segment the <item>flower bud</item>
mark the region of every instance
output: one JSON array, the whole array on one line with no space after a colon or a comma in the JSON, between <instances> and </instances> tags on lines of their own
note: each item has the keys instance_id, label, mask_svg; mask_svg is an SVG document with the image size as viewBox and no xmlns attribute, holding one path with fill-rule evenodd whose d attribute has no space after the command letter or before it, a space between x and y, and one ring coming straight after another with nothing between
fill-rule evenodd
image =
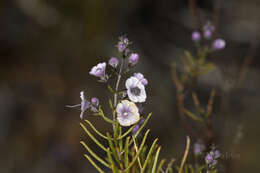
<instances>
[{"instance_id":1,"label":"flower bud","mask_svg":"<svg viewBox=\"0 0 260 173\"><path fill-rule=\"evenodd\" d=\"M129 58L129 62L131 65L135 65L138 61L139 59L139 55L136 53L132 53Z\"/></svg>"},{"instance_id":2,"label":"flower bud","mask_svg":"<svg viewBox=\"0 0 260 173\"><path fill-rule=\"evenodd\" d=\"M119 62L117 58L115 57L111 57L109 61L109 65L110 65L114 68L116 68Z\"/></svg>"},{"instance_id":3,"label":"flower bud","mask_svg":"<svg viewBox=\"0 0 260 173\"><path fill-rule=\"evenodd\" d=\"M192 40L195 41L195 42L200 41L201 37L200 33L198 31L194 31L192 34Z\"/></svg>"}]
</instances>

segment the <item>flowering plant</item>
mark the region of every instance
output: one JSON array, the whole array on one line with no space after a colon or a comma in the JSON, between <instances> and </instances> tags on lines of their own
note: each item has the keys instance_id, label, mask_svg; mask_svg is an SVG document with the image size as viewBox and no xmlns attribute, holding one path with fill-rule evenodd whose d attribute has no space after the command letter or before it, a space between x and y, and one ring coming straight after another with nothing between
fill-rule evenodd
<instances>
[{"instance_id":1,"label":"flowering plant","mask_svg":"<svg viewBox=\"0 0 260 173\"><path fill-rule=\"evenodd\" d=\"M208 173L213 173L217 172L216 166L221 155L219 151L214 146L214 136L212 126L212 114L214 99L216 92L213 88L209 95L208 103L205 108L200 102L197 94L195 90L196 85L199 77L208 73L216 69L216 65L208 60L209 55L214 52L225 48L226 43L223 39L219 38L212 41L212 36L214 32L215 28L212 24L208 22L204 26L201 32L197 31L193 32L191 37L195 44L196 48L196 52L194 55L189 51L185 51L182 57L183 67L182 73L179 75L177 72L177 68L175 64L172 64L172 71L173 81L176 87L177 91L177 104L180 117L185 128L191 137L198 140L194 144L193 151L195 159L195 164L186 164L184 167L189 170L199 173L204 170ZM190 110L184 106L185 104L185 96L190 95L186 98L192 98L195 107ZM190 122L186 118L186 117L198 123L198 125L202 130L198 131L198 129L191 127Z\"/></svg>"},{"instance_id":2,"label":"flowering plant","mask_svg":"<svg viewBox=\"0 0 260 173\"><path fill-rule=\"evenodd\" d=\"M145 88L148 84L148 80L140 73L135 73L126 79L124 86L120 85L122 78L128 75L138 62L139 58L139 54L131 52L129 45L132 43L124 36L119 38L119 41L117 45L119 57L111 57L108 62L108 65L104 62L98 64L90 70L89 74L97 77L99 82L107 84L107 87L113 96L113 99L109 99L108 103L110 105L112 117L106 116L110 113L104 113L101 103L97 98L93 97L90 101L85 98L84 91L80 92L81 103L70 107L75 107L80 106L81 108L80 118L84 120L84 114L91 112L95 115L101 118L107 123L111 124L112 129L112 133L107 132L104 134L97 129L89 120L86 119L79 124L89 137L106 153L106 157L102 158L95 153L84 141L80 141L80 142L89 153L84 155L92 165L96 168L98 172L102 173L109 169L114 173L120 172L124 173L133 172L153 172L151 173L159 172L163 166L164 160L158 165L158 159L161 148L157 143L158 139L155 139L149 148L146 144L146 140L150 131L151 130L146 130L141 139L137 137L142 135L141 134L144 128L151 116L151 112L147 117L144 116L142 110L138 108L145 102L147 97ZM89 127L99 137L105 139L108 144L103 144L90 132ZM114 87L111 86L110 81L114 76L116 80ZM94 159L103 166L102 167L94 161Z\"/></svg>"}]
</instances>

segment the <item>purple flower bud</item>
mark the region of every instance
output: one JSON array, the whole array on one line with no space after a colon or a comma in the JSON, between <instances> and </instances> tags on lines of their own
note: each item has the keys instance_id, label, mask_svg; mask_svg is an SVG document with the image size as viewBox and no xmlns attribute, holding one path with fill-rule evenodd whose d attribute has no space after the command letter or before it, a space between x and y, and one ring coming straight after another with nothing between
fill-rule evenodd
<instances>
[{"instance_id":1,"label":"purple flower bud","mask_svg":"<svg viewBox=\"0 0 260 173\"><path fill-rule=\"evenodd\" d=\"M204 38L209 39L212 37L212 31L210 30L205 30L203 34Z\"/></svg>"},{"instance_id":2,"label":"purple flower bud","mask_svg":"<svg viewBox=\"0 0 260 173\"><path fill-rule=\"evenodd\" d=\"M89 73L91 75L98 77L105 78L105 74L106 64L105 62L101 63L100 63L93 67Z\"/></svg>"},{"instance_id":3,"label":"purple flower bud","mask_svg":"<svg viewBox=\"0 0 260 173\"><path fill-rule=\"evenodd\" d=\"M123 39L123 43L127 45L129 44L129 42L128 38L124 37Z\"/></svg>"},{"instance_id":4,"label":"purple flower bud","mask_svg":"<svg viewBox=\"0 0 260 173\"><path fill-rule=\"evenodd\" d=\"M219 39L214 40L213 45L212 44L213 49L217 50L221 50L221 49L225 48L226 44L226 42L222 39L219 38Z\"/></svg>"},{"instance_id":5,"label":"purple flower bud","mask_svg":"<svg viewBox=\"0 0 260 173\"><path fill-rule=\"evenodd\" d=\"M143 118L142 117L139 123L141 125L144 123L145 119Z\"/></svg>"},{"instance_id":6,"label":"purple flower bud","mask_svg":"<svg viewBox=\"0 0 260 173\"><path fill-rule=\"evenodd\" d=\"M124 43L120 42L118 44L118 48L119 52L123 52L126 48L127 47Z\"/></svg>"},{"instance_id":7,"label":"purple flower bud","mask_svg":"<svg viewBox=\"0 0 260 173\"><path fill-rule=\"evenodd\" d=\"M148 84L148 80L144 78L144 79L141 80L141 82L144 86Z\"/></svg>"},{"instance_id":8,"label":"purple flower bud","mask_svg":"<svg viewBox=\"0 0 260 173\"><path fill-rule=\"evenodd\" d=\"M219 150L216 150L214 154L215 158L219 158L221 155Z\"/></svg>"},{"instance_id":9,"label":"purple flower bud","mask_svg":"<svg viewBox=\"0 0 260 173\"><path fill-rule=\"evenodd\" d=\"M199 141L195 143L194 146L194 153L195 155L199 155L202 154L202 153L205 149L205 145L201 142L203 141Z\"/></svg>"},{"instance_id":10,"label":"purple flower bud","mask_svg":"<svg viewBox=\"0 0 260 173\"><path fill-rule=\"evenodd\" d=\"M130 53L129 62L131 65L135 65L138 61L139 59L139 55L136 53L132 53L131 55Z\"/></svg>"},{"instance_id":11,"label":"purple flower bud","mask_svg":"<svg viewBox=\"0 0 260 173\"><path fill-rule=\"evenodd\" d=\"M195 42L200 41L201 37L200 33L198 31L194 31L192 34L192 40L195 41Z\"/></svg>"},{"instance_id":12,"label":"purple flower bud","mask_svg":"<svg viewBox=\"0 0 260 173\"><path fill-rule=\"evenodd\" d=\"M134 77L138 78L145 87L148 83L148 80L145 78L144 78L143 74L139 73L134 73Z\"/></svg>"},{"instance_id":13,"label":"purple flower bud","mask_svg":"<svg viewBox=\"0 0 260 173\"><path fill-rule=\"evenodd\" d=\"M205 30L209 30L213 32L215 31L215 28L213 24L209 21L204 25L203 29Z\"/></svg>"},{"instance_id":14,"label":"purple flower bud","mask_svg":"<svg viewBox=\"0 0 260 173\"><path fill-rule=\"evenodd\" d=\"M115 57L111 57L109 61L109 65L110 65L114 68L116 68L119 62L117 58Z\"/></svg>"},{"instance_id":15,"label":"purple flower bud","mask_svg":"<svg viewBox=\"0 0 260 173\"><path fill-rule=\"evenodd\" d=\"M94 106L98 106L99 104L99 99L95 97L93 97L92 99L91 97L91 102Z\"/></svg>"},{"instance_id":16,"label":"purple flower bud","mask_svg":"<svg viewBox=\"0 0 260 173\"><path fill-rule=\"evenodd\" d=\"M119 39L118 45L117 45L119 52L123 53L126 49L129 44L129 42L128 38L127 38L123 36L122 35Z\"/></svg>"},{"instance_id":17,"label":"purple flower bud","mask_svg":"<svg viewBox=\"0 0 260 173\"><path fill-rule=\"evenodd\" d=\"M139 129L141 127L137 124L132 130L132 135L136 134L136 133Z\"/></svg>"},{"instance_id":18,"label":"purple flower bud","mask_svg":"<svg viewBox=\"0 0 260 173\"><path fill-rule=\"evenodd\" d=\"M215 27L210 23L212 22L207 22L205 26L204 24L203 33L204 38L209 39L211 38L213 33L215 29Z\"/></svg>"},{"instance_id":19,"label":"purple flower bud","mask_svg":"<svg viewBox=\"0 0 260 173\"><path fill-rule=\"evenodd\" d=\"M214 160L213 155L212 155L209 153L208 153L205 158L205 162L208 164L211 164L213 161Z\"/></svg>"}]
</instances>

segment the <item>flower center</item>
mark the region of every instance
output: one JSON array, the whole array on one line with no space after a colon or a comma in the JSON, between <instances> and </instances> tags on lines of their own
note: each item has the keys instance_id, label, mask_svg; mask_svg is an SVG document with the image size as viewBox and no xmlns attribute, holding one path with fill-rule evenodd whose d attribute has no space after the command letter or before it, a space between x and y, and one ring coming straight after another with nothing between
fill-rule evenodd
<instances>
[{"instance_id":1,"label":"flower center","mask_svg":"<svg viewBox=\"0 0 260 173\"><path fill-rule=\"evenodd\" d=\"M124 112L123 115L126 116L128 115L128 112Z\"/></svg>"},{"instance_id":2,"label":"flower center","mask_svg":"<svg viewBox=\"0 0 260 173\"><path fill-rule=\"evenodd\" d=\"M141 92L141 90L137 87L132 88L130 89L131 93L135 95L135 96L139 96Z\"/></svg>"}]
</instances>

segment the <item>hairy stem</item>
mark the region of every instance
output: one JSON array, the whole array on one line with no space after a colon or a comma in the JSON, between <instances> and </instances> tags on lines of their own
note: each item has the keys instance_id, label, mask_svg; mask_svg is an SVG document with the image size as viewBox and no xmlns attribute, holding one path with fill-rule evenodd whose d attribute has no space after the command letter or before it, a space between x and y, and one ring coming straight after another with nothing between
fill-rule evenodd
<instances>
[{"instance_id":1,"label":"hairy stem","mask_svg":"<svg viewBox=\"0 0 260 173\"><path fill-rule=\"evenodd\" d=\"M123 66L124 62L124 60L123 58L121 63L119 72L115 88L114 99L114 108L115 109L117 105L118 92L119 84L121 79ZM113 121L116 122L116 111L114 110L113 112ZM115 130L115 122L113 125L113 130Z\"/></svg>"}]
</instances>

